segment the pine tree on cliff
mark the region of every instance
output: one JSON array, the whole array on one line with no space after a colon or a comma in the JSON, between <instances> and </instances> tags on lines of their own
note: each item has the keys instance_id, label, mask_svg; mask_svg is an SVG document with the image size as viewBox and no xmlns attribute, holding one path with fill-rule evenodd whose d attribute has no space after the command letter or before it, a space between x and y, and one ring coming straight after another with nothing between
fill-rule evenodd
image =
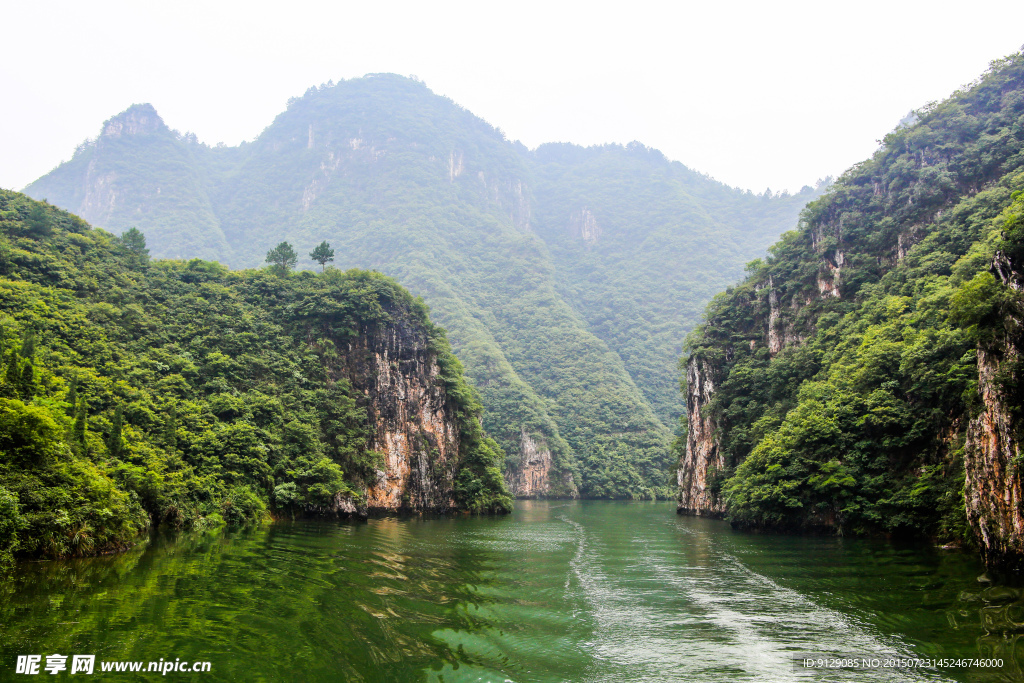
<instances>
[{"instance_id":1,"label":"pine tree on cliff","mask_svg":"<svg viewBox=\"0 0 1024 683\"><path fill-rule=\"evenodd\" d=\"M326 240L325 240L310 253L310 258L321 265L323 272L326 262L333 262L335 253Z\"/></svg>"},{"instance_id":2,"label":"pine tree on cliff","mask_svg":"<svg viewBox=\"0 0 1024 683\"><path fill-rule=\"evenodd\" d=\"M272 272L280 276L286 276L291 269L297 264L297 254L289 243L282 242L267 253L266 262L270 264Z\"/></svg>"}]
</instances>

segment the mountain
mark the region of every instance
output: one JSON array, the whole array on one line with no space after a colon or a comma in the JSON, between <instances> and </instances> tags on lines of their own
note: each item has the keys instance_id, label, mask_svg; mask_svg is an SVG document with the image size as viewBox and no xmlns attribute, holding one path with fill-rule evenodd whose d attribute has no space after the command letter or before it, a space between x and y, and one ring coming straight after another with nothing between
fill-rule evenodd
<instances>
[{"instance_id":1,"label":"mountain","mask_svg":"<svg viewBox=\"0 0 1024 683\"><path fill-rule=\"evenodd\" d=\"M485 427L507 452L506 478L516 496L646 497L671 495L675 461L671 451L672 431L682 411L676 387L676 363L681 341L712 294L741 274L743 265L795 222L799 209L819 192L808 187L798 195L756 195L726 187L636 143L585 149L570 145L546 145L533 152L508 140L490 125L416 81L392 75L377 75L314 88L295 100L256 140L234 148L208 147L164 127L149 105L137 105L106 122L99 138L80 147L74 158L26 188L28 194L76 212L117 233L134 225L145 232L155 256L215 258L233 267L259 267L268 251L285 239L304 255L325 239L336 249L335 266L379 269L423 297L448 334L485 406Z\"/></svg>"},{"instance_id":2,"label":"mountain","mask_svg":"<svg viewBox=\"0 0 1024 683\"><path fill-rule=\"evenodd\" d=\"M706 311L706 322L687 338L686 385L689 426L679 474L681 512L725 517L744 527L929 536L943 541L978 545L991 566L1020 566L1024 551L1020 464L1022 304L1024 185L1024 56L1017 54L995 63L978 81L944 101L927 106L887 136L873 157L849 169L823 196L807 205L799 226L770 248L767 258L749 263L747 279L716 297Z\"/></svg>"},{"instance_id":3,"label":"mountain","mask_svg":"<svg viewBox=\"0 0 1024 683\"><path fill-rule=\"evenodd\" d=\"M507 511L512 504L499 469L504 458L498 445L482 433L480 405L441 331L430 322L425 305L385 275L363 271L329 269L323 274L233 270L209 261L150 261L141 233L130 230L122 239L92 228L80 218L14 192L0 191L0 446L0 563L16 554L57 557L121 550L152 524L191 527L252 520L268 514L358 514L373 510L450 510Z\"/></svg>"}]
</instances>

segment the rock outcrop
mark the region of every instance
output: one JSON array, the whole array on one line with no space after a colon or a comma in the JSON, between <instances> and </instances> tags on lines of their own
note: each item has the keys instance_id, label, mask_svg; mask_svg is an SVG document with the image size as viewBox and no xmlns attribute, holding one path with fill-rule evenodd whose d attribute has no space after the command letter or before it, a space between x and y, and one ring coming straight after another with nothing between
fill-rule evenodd
<instances>
[{"instance_id":1,"label":"rock outcrop","mask_svg":"<svg viewBox=\"0 0 1024 683\"><path fill-rule=\"evenodd\" d=\"M553 461L551 451L542 440L538 441L524 429L521 436L521 466L510 468L506 476L506 481L513 496L520 498L539 498L547 496L551 490L550 475Z\"/></svg>"},{"instance_id":2,"label":"rock outcrop","mask_svg":"<svg viewBox=\"0 0 1024 683\"><path fill-rule=\"evenodd\" d=\"M517 498L538 498L561 497L575 498L579 495L570 472L560 472L550 448L542 437L531 434L524 428L521 433L520 446L520 463L516 466L510 466L505 476L508 487L513 496Z\"/></svg>"},{"instance_id":3,"label":"rock outcrop","mask_svg":"<svg viewBox=\"0 0 1024 683\"><path fill-rule=\"evenodd\" d=\"M711 486L714 473L724 468L724 462L720 453L715 424L707 409L715 388L712 369L708 363L696 358L690 358L686 367L688 426L686 449L678 471L679 496L677 510L678 514L718 517L723 516L725 511L724 503Z\"/></svg>"},{"instance_id":4,"label":"rock outcrop","mask_svg":"<svg viewBox=\"0 0 1024 683\"><path fill-rule=\"evenodd\" d=\"M456 507L453 492L460 451L460 437L456 408L447 394L437 357L424 330L406 319L396 316L393 323L383 327L369 327L349 344L342 363L335 369L335 379L347 379L355 390L365 396L365 405L376 431L367 447L384 455L385 465L365 492L366 504L370 511L427 510L448 510Z\"/></svg>"},{"instance_id":5,"label":"rock outcrop","mask_svg":"<svg viewBox=\"0 0 1024 683\"><path fill-rule=\"evenodd\" d=\"M588 207L583 207L572 214L569 221L569 232L574 238L578 238L588 245L593 245L599 240L602 234L602 229L598 224L594 215Z\"/></svg>"},{"instance_id":6,"label":"rock outcrop","mask_svg":"<svg viewBox=\"0 0 1024 683\"><path fill-rule=\"evenodd\" d=\"M105 122L100 138L116 138L125 135L142 135L156 133L169 130L151 103L133 105L123 112Z\"/></svg>"},{"instance_id":7,"label":"rock outcrop","mask_svg":"<svg viewBox=\"0 0 1024 683\"><path fill-rule=\"evenodd\" d=\"M997 568L1024 569L1024 487L1022 483L1019 415L1012 408L1014 402L1007 394L1015 389L1021 379L1018 375L1021 362L1020 333L1023 318L1020 311L1008 311L1002 324L1007 336L988 347L982 345L978 350L979 391L983 407L982 411L969 422L965 447L965 500L968 519L973 527L987 565ZM998 279L1015 291L1020 292L1022 288L1017 270L1002 253L997 253L992 269Z\"/></svg>"}]
</instances>

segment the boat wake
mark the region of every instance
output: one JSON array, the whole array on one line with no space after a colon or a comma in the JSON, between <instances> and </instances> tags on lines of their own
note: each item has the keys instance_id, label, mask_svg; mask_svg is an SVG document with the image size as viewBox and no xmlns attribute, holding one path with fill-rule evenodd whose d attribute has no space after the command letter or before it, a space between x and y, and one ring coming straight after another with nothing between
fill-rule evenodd
<instances>
[{"instance_id":1,"label":"boat wake","mask_svg":"<svg viewBox=\"0 0 1024 683\"><path fill-rule=\"evenodd\" d=\"M562 520L574 529L577 546L566 581L567 593L578 585L579 601L594 623L594 641L587 643L597 664L591 681L781 681L804 680L839 681L929 681L950 680L935 671L881 668L813 670L798 667L797 660L803 657L913 658L912 650L903 643L875 632L844 614L822 606L752 570L718 546L711 535L685 529L688 544L652 543L639 533L618 541L633 545L628 565L605 571L605 564L624 553L609 552L604 539L589 539L585 525L563 516Z\"/></svg>"}]
</instances>

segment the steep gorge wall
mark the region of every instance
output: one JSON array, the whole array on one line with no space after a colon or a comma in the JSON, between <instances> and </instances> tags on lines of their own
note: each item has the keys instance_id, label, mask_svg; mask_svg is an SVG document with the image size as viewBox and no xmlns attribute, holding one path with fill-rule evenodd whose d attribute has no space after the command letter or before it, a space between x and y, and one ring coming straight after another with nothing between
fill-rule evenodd
<instances>
[{"instance_id":1,"label":"steep gorge wall","mask_svg":"<svg viewBox=\"0 0 1024 683\"><path fill-rule=\"evenodd\" d=\"M1002 325L1007 333L1005 337L990 345L981 345L978 350L978 387L982 402L982 411L969 422L965 446L966 508L969 522L975 531L987 564L996 567L1021 569L1024 565L1024 484L1021 476L1020 417L1013 408L1015 401L1008 394L1015 390L1020 381L1019 370L1022 358L1020 343L1024 317L1021 310L1004 311ZM1018 270L1002 252L996 254L992 269L1002 283L1020 294L1022 287Z\"/></svg>"},{"instance_id":2,"label":"steep gorge wall","mask_svg":"<svg viewBox=\"0 0 1024 683\"><path fill-rule=\"evenodd\" d=\"M813 322L807 319L806 310L817 301L841 298L839 286L843 260L820 256L815 289L787 291L776 285L775 278L769 275L764 281L751 285L749 296L737 302L748 309L750 324L740 332L745 341L730 340L723 346L724 358L714 362L699 356L692 356L686 361L684 390L688 416L685 449L681 454L677 474L679 488L677 512L681 514L720 518L726 514L726 504L719 491L721 480L728 466L721 451L721 426L713 413L711 404L719 385L728 375L728 365L735 352L732 343L744 344L752 352L758 349L767 351L769 358L774 358L789 346L801 344L813 333Z\"/></svg>"},{"instance_id":3,"label":"steep gorge wall","mask_svg":"<svg viewBox=\"0 0 1024 683\"><path fill-rule=\"evenodd\" d=\"M347 379L355 390L364 396L370 420L375 429L368 448L384 455L385 468L377 471L377 478L366 490L366 505L371 510L391 511L404 510L447 510L457 507L453 497L454 481L459 463L460 439L456 410L445 389L437 356L423 330L400 318L387 327L370 327L348 346L344 359L334 370L334 379Z\"/></svg>"},{"instance_id":4,"label":"steep gorge wall","mask_svg":"<svg viewBox=\"0 0 1024 683\"><path fill-rule=\"evenodd\" d=\"M708 409L715 387L712 368L708 363L692 357L686 364L687 410L689 418L686 446L678 471L679 496L677 510L679 514L715 517L722 517L725 512L725 504L713 489L709 477L724 468L724 462L719 450L719 443L716 432L717 427Z\"/></svg>"},{"instance_id":5,"label":"steep gorge wall","mask_svg":"<svg viewBox=\"0 0 1024 683\"><path fill-rule=\"evenodd\" d=\"M510 491L515 498L537 498L558 497L577 498L579 494L571 472L560 472L549 447L542 437L531 434L524 428L521 433L519 462L508 466L505 474L505 478Z\"/></svg>"},{"instance_id":6,"label":"steep gorge wall","mask_svg":"<svg viewBox=\"0 0 1024 683\"><path fill-rule=\"evenodd\" d=\"M757 197L715 182L637 143L588 149L563 144L533 152L415 80L382 74L312 89L290 105L257 139L236 147L210 147L167 128L152 107L138 104L106 122L97 140L82 145L74 158L27 188L30 194L82 213L117 233L134 225L146 234L153 257L216 259L234 267L261 266L267 251L284 239L294 245L305 267L305 253L326 239L337 251L336 268L368 268L392 275L429 302L486 405L485 427L508 454L508 480L519 496L666 496L672 494L670 428L682 411L674 370L680 337L695 323L705 300L786 227L813 190L789 197Z\"/></svg>"},{"instance_id":7,"label":"steep gorge wall","mask_svg":"<svg viewBox=\"0 0 1024 683\"><path fill-rule=\"evenodd\" d=\"M975 537L990 565L1019 565L1024 552L1024 492L1020 472L1021 356L1023 311L1019 270L1010 261L1024 261L1020 203L1024 181L1024 55L1014 55L996 63L977 83L917 112L916 120L892 131L872 158L848 170L824 197L808 205L797 228L770 248L766 259L749 264L747 278L711 302L703 325L688 337L687 398L689 429L685 452L680 454L680 513L725 515L737 525L768 529L830 529L836 532L911 534L964 543ZM714 494L723 490L729 509Z\"/></svg>"}]
</instances>

